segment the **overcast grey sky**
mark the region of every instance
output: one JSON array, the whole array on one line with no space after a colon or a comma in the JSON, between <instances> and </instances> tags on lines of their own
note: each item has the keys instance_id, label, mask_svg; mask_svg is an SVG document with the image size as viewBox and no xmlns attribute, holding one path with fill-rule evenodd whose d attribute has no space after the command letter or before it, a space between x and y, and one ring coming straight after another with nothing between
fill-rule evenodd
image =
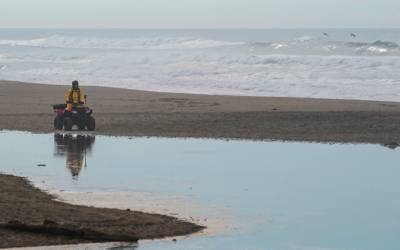
<instances>
[{"instance_id":1,"label":"overcast grey sky","mask_svg":"<svg viewBox=\"0 0 400 250\"><path fill-rule=\"evenodd\" d=\"M0 28L400 28L400 0L381 0L377 1L365 0L0 0Z\"/></svg>"}]
</instances>

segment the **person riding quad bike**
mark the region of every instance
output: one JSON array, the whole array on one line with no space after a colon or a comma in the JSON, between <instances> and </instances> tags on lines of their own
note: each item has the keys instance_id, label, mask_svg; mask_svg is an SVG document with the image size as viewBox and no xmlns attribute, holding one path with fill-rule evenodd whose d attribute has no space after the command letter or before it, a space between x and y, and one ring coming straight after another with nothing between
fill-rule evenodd
<instances>
[{"instance_id":1,"label":"person riding quad bike","mask_svg":"<svg viewBox=\"0 0 400 250\"><path fill-rule=\"evenodd\" d=\"M79 84L77 80L74 80L71 87L67 93L66 95L67 107L69 109L71 109L74 104L84 104L83 98L83 94L81 90L79 88Z\"/></svg>"},{"instance_id":2,"label":"person riding quad bike","mask_svg":"<svg viewBox=\"0 0 400 250\"><path fill-rule=\"evenodd\" d=\"M86 97L88 96L82 94L82 92L79 88L79 84L76 80L72 82L72 86L66 95L67 104L62 104L52 105L55 113L57 114L54 120L54 128L60 131L63 127L67 131L71 131L73 126L76 124L79 130L84 130L86 126L86 128L92 132L95 128L95 119L91 116L93 112L92 108L86 106ZM85 98L85 102L84 103L83 98Z\"/></svg>"}]
</instances>

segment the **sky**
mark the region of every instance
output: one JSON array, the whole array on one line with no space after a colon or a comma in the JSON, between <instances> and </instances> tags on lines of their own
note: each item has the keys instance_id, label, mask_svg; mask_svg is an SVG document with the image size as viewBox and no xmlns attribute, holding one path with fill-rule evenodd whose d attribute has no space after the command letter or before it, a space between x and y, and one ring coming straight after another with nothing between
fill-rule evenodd
<instances>
[{"instance_id":1,"label":"sky","mask_svg":"<svg viewBox=\"0 0 400 250\"><path fill-rule=\"evenodd\" d=\"M0 28L400 28L400 0L381 0L377 1L369 0L0 0Z\"/></svg>"}]
</instances>

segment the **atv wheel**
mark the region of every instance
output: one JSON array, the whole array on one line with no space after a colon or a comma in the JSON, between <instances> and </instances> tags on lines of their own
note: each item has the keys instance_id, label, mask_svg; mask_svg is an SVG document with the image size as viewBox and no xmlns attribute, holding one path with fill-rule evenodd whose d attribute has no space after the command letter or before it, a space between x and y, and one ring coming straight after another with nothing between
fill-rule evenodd
<instances>
[{"instance_id":1,"label":"atv wheel","mask_svg":"<svg viewBox=\"0 0 400 250\"><path fill-rule=\"evenodd\" d=\"M70 117L66 117L64 120L64 127L65 131L70 131L72 130L73 122L71 118Z\"/></svg>"},{"instance_id":2,"label":"atv wheel","mask_svg":"<svg viewBox=\"0 0 400 250\"><path fill-rule=\"evenodd\" d=\"M63 124L61 118L57 115L54 119L54 129L58 130L62 130L63 128Z\"/></svg>"},{"instance_id":3,"label":"atv wheel","mask_svg":"<svg viewBox=\"0 0 400 250\"><path fill-rule=\"evenodd\" d=\"M95 128L95 119L92 117L90 117L88 122L87 124L87 128L89 131L93 131Z\"/></svg>"}]
</instances>

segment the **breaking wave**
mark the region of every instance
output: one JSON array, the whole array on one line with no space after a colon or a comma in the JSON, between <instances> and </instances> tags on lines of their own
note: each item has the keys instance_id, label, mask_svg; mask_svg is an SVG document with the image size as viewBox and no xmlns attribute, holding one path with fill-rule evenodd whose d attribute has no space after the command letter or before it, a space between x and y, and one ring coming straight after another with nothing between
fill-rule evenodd
<instances>
[{"instance_id":1,"label":"breaking wave","mask_svg":"<svg viewBox=\"0 0 400 250\"><path fill-rule=\"evenodd\" d=\"M326 37L321 34L307 35L312 31L277 31L275 35L258 36L260 31L185 31L147 31L141 31L143 36L129 37L121 31L104 31L96 37L96 31L91 31L89 35L75 31L46 31L48 35L41 38L21 34L17 36L0 34L0 80L10 80L54 84L65 84L76 78L85 86L101 86L171 92L268 96L279 96L400 101L400 56L400 48L398 38L388 31L370 31L369 36L365 38L333 35ZM252 33L246 37L245 32ZM339 33L349 33L345 30Z\"/></svg>"},{"instance_id":2,"label":"breaking wave","mask_svg":"<svg viewBox=\"0 0 400 250\"><path fill-rule=\"evenodd\" d=\"M56 36L51 36L53 37L28 40L0 40L0 45L45 47L66 48L92 48L115 49L121 49L156 48L163 49L186 48L208 48L212 47L237 44L234 42L224 42L207 39L185 38L147 38L147 37L123 39L113 39L91 38L70 37Z\"/></svg>"},{"instance_id":3,"label":"breaking wave","mask_svg":"<svg viewBox=\"0 0 400 250\"><path fill-rule=\"evenodd\" d=\"M359 42L350 42L328 41L321 38L301 37L302 38L297 38L292 41L270 42L249 42L243 45L237 46L236 47L254 54L258 53L263 54L279 53L301 55L344 55L353 56L362 55L371 56L400 55L400 48L398 44L394 42L384 42L379 40L371 43Z\"/></svg>"},{"instance_id":4,"label":"breaking wave","mask_svg":"<svg viewBox=\"0 0 400 250\"><path fill-rule=\"evenodd\" d=\"M0 40L0 45L11 46L25 46L50 48L113 49L215 49L219 49L224 52L262 54L277 54L284 53L297 55L312 54L351 55L400 55L400 49L397 42L383 41L379 40L372 42L350 42L327 40L320 37L303 36L291 39L276 41L261 41L231 42L200 38L167 38L163 37L153 38L148 37L117 39L95 38L69 37L63 36L50 36L52 37L27 40Z\"/></svg>"},{"instance_id":5,"label":"breaking wave","mask_svg":"<svg viewBox=\"0 0 400 250\"><path fill-rule=\"evenodd\" d=\"M7 55L0 55L0 61L27 62L37 62L82 63L80 64L89 63L132 65L164 65L186 63L213 63L229 65L233 64L250 65L282 65L291 66L300 65L322 67L331 67L362 68L389 67L400 68L400 61L398 57L392 56L379 57L375 56L370 57L364 56L331 56L309 55L304 56L296 55L257 55L235 54L231 55L213 54L198 52L173 52L158 54L160 53L135 53L120 53L87 55L59 55L51 54Z\"/></svg>"}]
</instances>

